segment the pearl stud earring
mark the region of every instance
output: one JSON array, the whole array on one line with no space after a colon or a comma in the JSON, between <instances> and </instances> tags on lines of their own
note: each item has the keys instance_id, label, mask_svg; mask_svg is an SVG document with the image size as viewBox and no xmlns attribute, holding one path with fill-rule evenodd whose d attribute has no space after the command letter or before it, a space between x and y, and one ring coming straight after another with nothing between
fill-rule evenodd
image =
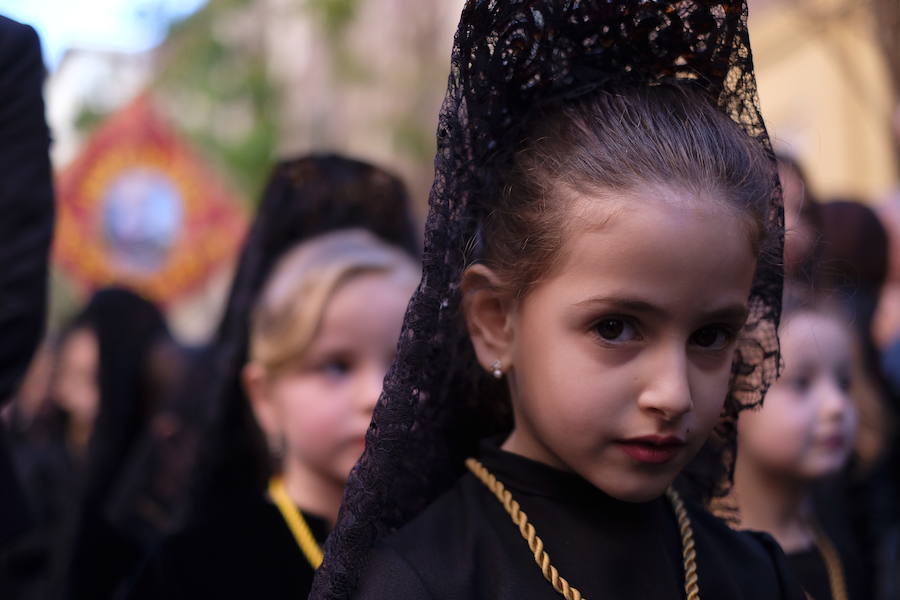
<instances>
[{"instance_id":1,"label":"pearl stud earring","mask_svg":"<svg viewBox=\"0 0 900 600\"><path fill-rule=\"evenodd\" d=\"M493 362L491 366L492 370L492 374L494 378L499 380L503 377L502 362L498 359Z\"/></svg>"}]
</instances>

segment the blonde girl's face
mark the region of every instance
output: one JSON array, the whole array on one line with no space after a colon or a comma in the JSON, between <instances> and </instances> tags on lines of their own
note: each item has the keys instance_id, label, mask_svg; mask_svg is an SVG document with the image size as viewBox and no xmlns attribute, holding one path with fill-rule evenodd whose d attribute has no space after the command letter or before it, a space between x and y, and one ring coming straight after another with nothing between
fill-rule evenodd
<instances>
[{"instance_id":1,"label":"blonde girl's face","mask_svg":"<svg viewBox=\"0 0 900 600\"><path fill-rule=\"evenodd\" d=\"M833 474L843 466L852 450L857 423L857 414L849 392L851 383L853 340L848 328L837 316L824 312L799 312L784 323L780 336L785 369L780 379L772 386L761 409L741 415L738 425L739 460L765 472L798 480L812 480Z\"/></svg>"},{"instance_id":2,"label":"blonde girl's face","mask_svg":"<svg viewBox=\"0 0 900 600\"><path fill-rule=\"evenodd\" d=\"M280 438L284 453L284 468L314 473L316 477L343 484L363 450L365 434L388 367L392 363L406 305L415 285L413 275L405 273L370 273L357 275L340 286L327 304L317 335L303 356L293 367L270 378L265 384L264 411L256 413L270 437Z\"/></svg>"},{"instance_id":3,"label":"blonde girl's face","mask_svg":"<svg viewBox=\"0 0 900 600\"><path fill-rule=\"evenodd\" d=\"M509 339L502 353L514 404L515 428L505 447L509 450L581 475L609 495L628 501L645 501L659 496L703 445L720 416L727 393L737 337L744 321L756 261L746 221L718 201L671 189L653 189L607 198L580 198L563 244L560 263L519 302L508 319Z\"/></svg>"}]
</instances>

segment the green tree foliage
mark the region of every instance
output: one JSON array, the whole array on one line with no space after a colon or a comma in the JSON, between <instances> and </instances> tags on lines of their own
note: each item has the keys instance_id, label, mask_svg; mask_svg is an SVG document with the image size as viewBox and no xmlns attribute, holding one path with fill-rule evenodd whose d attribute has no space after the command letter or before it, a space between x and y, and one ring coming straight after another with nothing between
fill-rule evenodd
<instances>
[{"instance_id":1,"label":"green tree foliage","mask_svg":"<svg viewBox=\"0 0 900 600\"><path fill-rule=\"evenodd\" d=\"M173 24L160 55L159 69L153 88L155 95L181 130L201 148L207 158L212 159L238 187L243 196L252 202L258 197L272 161L277 139L277 91L266 70L264 37L260 25L253 17L253 0L211 0L206 6L183 21Z\"/></svg>"},{"instance_id":2,"label":"green tree foliage","mask_svg":"<svg viewBox=\"0 0 900 600\"><path fill-rule=\"evenodd\" d=\"M306 0L307 8L317 15L327 35L334 40L340 38L347 27L355 19L358 12L359 0Z\"/></svg>"}]
</instances>

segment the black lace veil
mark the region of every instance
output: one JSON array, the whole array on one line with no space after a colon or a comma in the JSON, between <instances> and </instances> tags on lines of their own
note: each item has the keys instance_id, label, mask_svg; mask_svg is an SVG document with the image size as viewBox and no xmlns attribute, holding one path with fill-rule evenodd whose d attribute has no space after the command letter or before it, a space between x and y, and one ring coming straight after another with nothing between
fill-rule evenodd
<instances>
[{"instance_id":1,"label":"black lace veil","mask_svg":"<svg viewBox=\"0 0 900 600\"><path fill-rule=\"evenodd\" d=\"M616 83L647 85L672 79L689 81L771 153L769 141L759 110L743 1L469 0L464 8L454 44L447 92L440 112L434 178L426 227L422 282L408 307L396 360L388 374L367 435L366 450L349 478L336 528L327 542L325 561L316 576L311 598L349 598L372 545L381 537L404 524L453 483L463 469L463 458L475 452L477 439L509 425L488 412L479 400L493 384L477 364L459 312L458 280L467 262L467 248L477 236L479 223L499 191L496 174L532 112L550 101L565 101ZM705 453L720 465L733 466L734 426L739 410L758 404L780 368L777 336L783 275L780 261L760 261L750 297L750 315L734 360L732 383L721 424ZM769 217L779 251L782 243L783 215L779 190L771 199ZM710 494L715 492L708 468L698 468L693 482Z\"/></svg>"}]
</instances>

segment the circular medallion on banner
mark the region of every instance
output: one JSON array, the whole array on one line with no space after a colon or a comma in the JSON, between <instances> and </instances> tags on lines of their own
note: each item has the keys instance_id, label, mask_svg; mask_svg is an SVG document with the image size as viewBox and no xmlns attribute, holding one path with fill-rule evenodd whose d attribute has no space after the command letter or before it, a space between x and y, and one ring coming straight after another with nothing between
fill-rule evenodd
<instances>
[{"instance_id":1,"label":"circular medallion on banner","mask_svg":"<svg viewBox=\"0 0 900 600\"><path fill-rule=\"evenodd\" d=\"M102 224L103 236L111 259L120 270L140 275L153 273L163 266L176 241L183 222L183 200L176 185L163 172L139 167L127 169L110 182L102 200Z\"/></svg>"}]
</instances>

